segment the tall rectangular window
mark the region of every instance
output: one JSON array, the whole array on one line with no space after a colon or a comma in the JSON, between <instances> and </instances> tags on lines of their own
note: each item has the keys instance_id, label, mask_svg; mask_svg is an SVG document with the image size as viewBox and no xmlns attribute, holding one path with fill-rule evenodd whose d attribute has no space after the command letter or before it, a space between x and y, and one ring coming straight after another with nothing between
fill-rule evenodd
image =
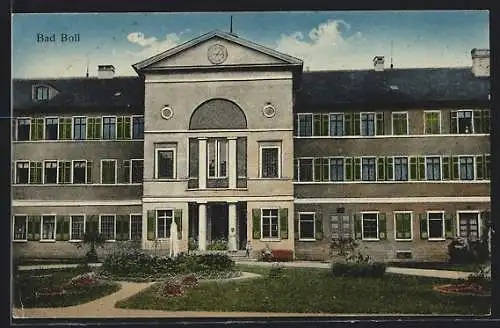
<instances>
[{"instance_id":1,"label":"tall rectangular window","mask_svg":"<svg viewBox=\"0 0 500 328\"><path fill-rule=\"evenodd\" d=\"M344 116L345 115L341 114L332 113L331 115L330 113L330 136L344 136Z\"/></svg>"},{"instance_id":2,"label":"tall rectangular window","mask_svg":"<svg viewBox=\"0 0 500 328\"><path fill-rule=\"evenodd\" d=\"M261 178L278 178L280 173L280 154L279 147L273 146L261 146Z\"/></svg>"},{"instance_id":3,"label":"tall rectangular window","mask_svg":"<svg viewBox=\"0 0 500 328\"><path fill-rule=\"evenodd\" d=\"M316 136L328 136L329 130L329 119L328 114L314 114L313 117L313 135Z\"/></svg>"},{"instance_id":4,"label":"tall rectangular window","mask_svg":"<svg viewBox=\"0 0 500 328\"><path fill-rule=\"evenodd\" d=\"M375 134L375 114L373 113L361 113L361 135L364 136L374 136Z\"/></svg>"},{"instance_id":5,"label":"tall rectangular window","mask_svg":"<svg viewBox=\"0 0 500 328\"><path fill-rule=\"evenodd\" d=\"M444 231L444 216L442 212L429 212L427 213L428 217L429 235L428 234L429 239L444 239L445 236Z\"/></svg>"},{"instance_id":6,"label":"tall rectangular window","mask_svg":"<svg viewBox=\"0 0 500 328\"><path fill-rule=\"evenodd\" d=\"M44 214L41 219L41 225L42 229L41 240L55 240L55 228L56 230L55 221L55 216L53 215L49 215L45 216Z\"/></svg>"},{"instance_id":7,"label":"tall rectangular window","mask_svg":"<svg viewBox=\"0 0 500 328\"><path fill-rule=\"evenodd\" d=\"M115 215L101 215L100 218L100 232L103 236L105 240L116 240L116 219Z\"/></svg>"},{"instance_id":8,"label":"tall rectangular window","mask_svg":"<svg viewBox=\"0 0 500 328\"><path fill-rule=\"evenodd\" d=\"M59 161L58 164L58 183L61 184L67 184L71 183L71 161Z\"/></svg>"},{"instance_id":9,"label":"tall rectangular window","mask_svg":"<svg viewBox=\"0 0 500 328\"><path fill-rule=\"evenodd\" d=\"M111 140L116 139L116 117L103 117L103 139L106 140Z\"/></svg>"},{"instance_id":10,"label":"tall rectangular window","mask_svg":"<svg viewBox=\"0 0 500 328\"><path fill-rule=\"evenodd\" d=\"M76 140L85 140L86 138L86 117L74 117L73 120L73 138Z\"/></svg>"},{"instance_id":11,"label":"tall rectangular window","mask_svg":"<svg viewBox=\"0 0 500 328\"><path fill-rule=\"evenodd\" d=\"M362 157L362 166L361 164L362 170L362 180L365 181L375 181L376 179L376 158L368 158L364 157L363 159Z\"/></svg>"},{"instance_id":12,"label":"tall rectangular window","mask_svg":"<svg viewBox=\"0 0 500 328\"><path fill-rule=\"evenodd\" d=\"M57 184L57 179L58 165L57 161L45 161L44 164L44 184Z\"/></svg>"},{"instance_id":13,"label":"tall rectangular window","mask_svg":"<svg viewBox=\"0 0 500 328\"><path fill-rule=\"evenodd\" d=\"M175 179L175 149L157 149L157 157L156 161L157 161L156 165L157 171L157 178L162 179Z\"/></svg>"},{"instance_id":14,"label":"tall rectangular window","mask_svg":"<svg viewBox=\"0 0 500 328\"><path fill-rule=\"evenodd\" d=\"M87 164L85 160L80 160L82 161L73 161L73 180L72 180L74 184L85 184L86 182L86 173L87 171L86 166Z\"/></svg>"},{"instance_id":15,"label":"tall rectangular window","mask_svg":"<svg viewBox=\"0 0 500 328\"><path fill-rule=\"evenodd\" d=\"M30 184L41 184L42 182L42 162L30 162Z\"/></svg>"},{"instance_id":16,"label":"tall rectangular window","mask_svg":"<svg viewBox=\"0 0 500 328\"><path fill-rule=\"evenodd\" d=\"M101 139L101 129L102 119L99 117L91 117L87 118L87 139L96 140Z\"/></svg>"},{"instance_id":17,"label":"tall rectangular window","mask_svg":"<svg viewBox=\"0 0 500 328\"><path fill-rule=\"evenodd\" d=\"M451 111L450 129L451 133L466 134L470 134L474 133L473 114L473 110L461 110L457 111Z\"/></svg>"},{"instance_id":18,"label":"tall rectangular window","mask_svg":"<svg viewBox=\"0 0 500 328\"><path fill-rule=\"evenodd\" d=\"M298 128L298 136L312 136L312 132L313 128L312 127L313 115L311 114L297 114Z\"/></svg>"},{"instance_id":19,"label":"tall rectangular window","mask_svg":"<svg viewBox=\"0 0 500 328\"><path fill-rule=\"evenodd\" d=\"M16 162L16 184L28 184L29 182L29 168L30 164L29 161L20 161Z\"/></svg>"},{"instance_id":20,"label":"tall rectangular window","mask_svg":"<svg viewBox=\"0 0 500 328\"><path fill-rule=\"evenodd\" d=\"M425 176L426 180L441 180L441 164L440 157L426 157L425 160L426 170L426 174Z\"/></svg>"},{"instance_id":21,"label":"tall rectangular window","mask_svg":"<svg viewBox=\"0 0 500 328\"><path fill-rule=\"evenodd\" d=\"M313 213L299 213L299 240L315 240L315 214Z\"/></svg>"},{"instance_id":22,"label":"tall rectangular window","mask_svg":"<svg viewBox=\"0 0 500 328\"><path fill-rule=\"evenodd\" d=\"M313 159L305 158L303 159L298 159L299 172L297 173L299 174L298 179L300 181L313 181Z\"/></svg>"},{"instance_id":23,"label":"tall rectangular window","mask_svg":"<svg viewBox=\"0 0 500 328\"><path fill-rule=\"evenodd\" d=\"M43 134L44 128L44 119L42 118L35 118L31 120L31 140L42 140L44 137L44 132Z\"/></svg>"},{"instance_id":24,"label":"tall rectangular window","mask_svg":"<svg viewBox=\"0 0 500 328\"><path fill-rule=\"evenodd\" d=\"M173 210L157 210L157 238L162 239L166 238L170 238L170 227L172 223L173 219Z\"/></svg>"},{"instance_id":25,"label":"tall rectangular window","mask_svg":"<svg viewBox=\"0 0 500 328\"><path fill-rule=\"evenodd\" d=\"M394 157L394 180L397 181L408 181L408 158L406 157Z\"/></svg>"},{"instance_id":26,"label":"tall rectangular window","mask_svg":"<svg viewBox=\"0 0 500 328\"><path fill-rule=\"evenodd\" d=\"M278 209L262 209L261 216L262 230L261 228L262 234L262 238L279 238L279 232Z\"/></svg>"},{"instance_id":27,"label":"tall rectangular window","mask_svg":"<svg viewBox=\"0 0 500 328\"><path fill-rule=\"evenodd\" d=\"M131 240L140 241L142 238L142 215L140 214L131 214L130 219L130 238Z\"/></svg>"},{"instance_id":28,"label":"tall rectangular window","mask_svg":"<svg viewBox=\"0 0 500 328\"><path fill-rule=\"evenodd\" d=\"M329 159L327 158L315 158L314 161L315 168L314 169L314 181L329 181Z\"/></svg>"},{"instance_id":29,"label":"tall rectangular window","mask_svg":"<svg viewBox=\"0 0 500 328\"><path fill-rule=\"evenodd\" d=\"M71 240L83 240L85 231L85 219L84 215L72 215L71 218L70 239Z\"/></svg>"},{"instance_id":30,"label":"tall rectangular window","mask_svg":"<svg viewBox=\"0 0 500 328\"><path fill-rule=\"evenodd\" d=\"M395 234L395 240L412 240L412 212L394 212Z\"/></svg>"},{"instance_id":31,"label":"tall rectangular window","mask_svg":"<svg viewBox=\"0 0 500 328\"><path fill-rule=\"evenodd\" d=\"M131 138L131 118L126 116L121 116L117 118L117 139L120 140L126 140Z\"/></svg>"},{"instance_id":32,"label":"tall rectangular window","mask_svg":"<svg viewBox=\"0 0 500 328\"><path fill-rule=\"evenodd\" d=\"M116 184L117 173L116 160L101 160L101 184Z\"/></svg>"},{"instance_id":33,"label":"tall rectangular window","mask_svg":"<svg viewBox=\"0 0 500 328\"><path fill-rule=\"evenodd\" d=\"M208 168L208 176L212 178L223 178L227 176L227 168L228 148L228 144L227 139L210 139L207 144L208 150L208 158L207 162Z\"/></svg>"},{"instance_id":34,"label":"tall rectangular window","mask_svg":"<svg viewBox=\"0 0 500 328\"><path fill-rule=\"evenodd\" d=\"M367 240L377 240L379 239L378 224L378 214L376 213L362 213L362 239Z\"/></svg>"},{"instance_id":35,"label":"tall rectangular window","mask_svg":"<svg viewBox=\"0 0 500 328\"><path fill-rule=\"evenodd\" d=\"M344 159L342 158L330 158L330 180L333 181L344 181Z\"/></svg>"},{"instance_id":36,"label":"tall rectangular window","mask_svg":"<svg viewBox=\"0 0 500 328\"><path fill-rule=\"evenodd\" d=\"M424 112L424 128L425 134L440 134L441 128L441 113L438 111L428 111Z\"/></svg>"},{"instance_id":37,"label":"tall rectangular window","mask_svg":"<svg viewBox=\"0 0 500 328\"><path fill-rule=\"evenodd\" d=\"M37 101L41 101L48 100L49 98L49 88L45 86L37 86L35 90L35 98Z\"/></svg>"},{"instance_id":38,"label":"tall rectangular window","mask_svg":"<svg viewBox=\"0 0 500 328\"><path fill-rule=\"evenodd\" d=\"M45 139L48 140L57 140L58 138L58 119L57 117L55 118L46 118L45 121Z\"/></svg>"},{"instance_id":39,"label":"tall rectangular window","mask_svg":"<svg viewBox=\"0 0 500 328\"><path fill-rule=\"evenodd\" d=\"M393 112L392 115L392 126L393 132L392 130L393 135L407 135L408 133L408 113L404 112Z\"/></svg>"},{"instance_id":40,"label":"tall rectangular window","mask_svg":"<svg viewBox=\"0 0 500 328\"><path fill-rule=\"evenodd\" d=\"M23 215L17 215L15 216L14 217L14 224L13 228L14 232L13 240L16 241L26 241L27 239L27 216Z\"/></svg>"},{"instance_id":41,"label":"tall rectangular window","mask_svg":"<svg viewBox=\"0 0 500 328\"><path fill-rule=\"evenodd\" d=\"M131 182L134 183L142 183L143 181L143 162L145 162L141 159L133 159L135 160L131 160Z\"/></svg>"},{"instance_id":42,"label":"tall rectangular window","mask_svg":"<svg viewBox=\"0 0 500 328\"><path fill-rule=\"evenodd\" d=\"M134 116L132 119L132 138L135 139L143 139L144 137L144 117L142 116Z\"/></svg>"},{"instance_id":43,"label":"tall rectangular window","mask_svg":"<svg viewBox=\"0 0 500 328\"><path fill-rule=\"evenodd\" d=\"M23 118L21 119L17 119L17 140L20 141L25 141L30 140L30 134L31 120L28 118Z\"/></svg>"},{"instance_id":44,"label":"tall rectangular window","mask_svg":"<svg viewBox=\"0 0 500 328\"><path fill-rule=\"evenodd\" d=\"M459 159L459 168L460 180L474 180L474 158L471 156L460 156Z\"/></svg>"},{"instance_id":45,"label":"tall rectangular window","mask_svg":"<svg viewBox=\"0 0 500 328\"><path fill-rule=\"evenodd\" d=\"M479 237L479 227L478 212L458 212L459 226L459 235L464 238L475 239Z\"/></svg>"},{"instance_id":46,"label":"tall rectangular window","mask_svg":"<svg viewBox=\"0 0 500 328\"><path fill-rule=\"evenodd\" d=\"M70 118L59 118L59 140L71 140L72 128L72 119Z\"/></svg>"}]
</instances>

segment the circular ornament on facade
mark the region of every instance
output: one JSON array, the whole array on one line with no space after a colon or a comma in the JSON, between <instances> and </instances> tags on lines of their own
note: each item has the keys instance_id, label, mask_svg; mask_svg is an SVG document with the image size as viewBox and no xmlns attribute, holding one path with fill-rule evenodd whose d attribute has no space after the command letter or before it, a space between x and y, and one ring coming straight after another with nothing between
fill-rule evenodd
<instances>
[{"instance_id":1,"label":"circular ornament on facade","mask_svg":"<svg viewBox=\"0 0 500 328\"><path fill-rule=\"evenodd\" d=\"M220 44L215 44L210 47L207 54L209 61L214 64L220 64L224 62L227 59L228 55L226 47Z\"/></svg>"},{"instance_id":2,"label":"circular ornament on facade","mask_svg":"<svg viewBox=\"0 0 500 328\"><path fill-rule=\"evenodd\" d=\"M164 106L161 110L161 114L162 118L167 120L171 118L172 118L173 114L174 114L173 111L170 106L166 105L168 106Z\"/></svg>"},{"instance_id":3,"label":"circular ornament on facade","mask_svg":"<svg viewBox=\"0 0 500 328\"><path fill-rule=\"evenodd\" d=\"M276 113L276 109L271 104L267 104L269 105L264 106L262 111L264 116L268 118L270 118L274 117Z\"/></svg>"}]
</instances>

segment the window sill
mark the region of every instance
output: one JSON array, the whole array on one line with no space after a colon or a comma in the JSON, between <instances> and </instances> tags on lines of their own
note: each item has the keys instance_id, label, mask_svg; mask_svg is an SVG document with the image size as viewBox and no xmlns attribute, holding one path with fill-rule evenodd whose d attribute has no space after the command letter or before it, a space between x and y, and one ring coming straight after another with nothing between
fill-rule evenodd
<instances>
[{"instance_id":1,"label":"window sill","mask_svg":"<svg viewBox=\"0 0 500 328\"><path fill-rule=\"evenodd\" d=\"M12 240L12 242L19 243L26 243L29 241L27 240Z\"/></svg>"},{"instance_id":2,"label":"window sill","mask_svg":"<svg viewBox=\"0 0 500 328\"><path fill-rule=\"evenodd\" d=\"M105 242L113 243L117 241L115 240L105 240Z\"/></svg>"},{"instance_id":3,"label":"window sill","mask_svg":"<svg viewBox=\"0 0 500 328\"><path fill-rule=\"evenodd\" d=\"M314 242L317 240L315 239L311 239L313 238L309 239L303 239L299 238L299 241L304 242Z\"/></svg>"},{"instance_id":4,"label":"window sill","mask_svg":"<svg viewBox=\"0 0 500 328\"><path fill-rule=\"evenodd\" d=\"M44 243L54 243L57 241L55 240L39 240L39 242Z\"/></svg>"},{"instance_id":5,"label":"window sill","mask_svg":"<svg viewBox=\"0 0 500 328\"><path fill-rule=\"evenodd\" d=\"M81 240L68 240L68 242L73 243L78 243L83 241Z\"/></svg>"},{"instance_id":6,"label":"window sill","mask_svg":"<svg viewBox=\"0 0 500 328\"><path fill-rule=\"evenodd\" d=\"M429 238L426 240L431 241L435 241L437 242L442 241L446 241L446 238Z\"/></svg>"},{"instance_id":7,"label":"window sill","mask_svg":"<svg viewBox=\"0 0 500 328\"><path fill-rule=\"evenodd\" d=\"M260 241L263 242L279 242L282 240L279 238L261 238Z\"/></svg>"},{"instance_id":8,"label":"window sill","mask_svg":"<svg viewBox=\"0 0 500 328\"><path fill-rule=\"evenodd\" d=\"M362 241L380 241L380 239L378 238L363 238Z\"/></svg>"},{"instance_id":9,"label":"window sill","mask_svg":"<svg viewBox=\"0 0 500 328\"><path fill-rule=\"evenodd\" d=\"M400 242L412 242L413 240L413 238L409 239L395 239L395 241Z\"/></svg>"}]
</instances>

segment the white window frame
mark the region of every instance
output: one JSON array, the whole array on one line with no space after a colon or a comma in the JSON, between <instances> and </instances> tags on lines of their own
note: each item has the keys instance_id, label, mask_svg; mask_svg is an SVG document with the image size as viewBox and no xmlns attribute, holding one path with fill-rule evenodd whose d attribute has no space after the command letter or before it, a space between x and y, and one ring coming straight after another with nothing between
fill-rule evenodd
<instances>
[{"instance_id":1,"label":"white window frame","mask_svg":"<svg viewBox=\"0 0 500 328\"><path fill-rule=\"evenodd\" d=\"M44 117L44 131L43 137L45 137L41 140L52 141L59 141L59 132L60 128L59 123L59 117L57 116L47 116L49 117ZM47 133L47 120L50 119L56 119L57 123L57 126L56 139L47 139L47 137L45 134L46 131ZM31 132L31 127L30 130Z\"/></svg>"},{"instance_id":2,"label":"white window frame","mask_svg":"<svg viewBox=\"0 0 500 328\"><path fill-rule=\"evenodd\" d=\"M171 215L172 221L173 223L174 217L174 209L172 208L160 208L162 209L157 209L155 210L156 222L156 229L155 233L157 237L158 240L169 240L170 238L171 237L159 237L158 230L159 225L158 223L159 217L158 212L161 211L171 211ZM166 230L164 231L166 236L169 231L170 227L167 229L166 224L164 228L168 230ZM170 216L164 216L166 217L162 217L162 219L166 219Z\"/></svg>"},{"instance_id":3,"label":"white window frame","mask_svg":"<svg viewBox=\"0 0 500 328\"><path fill-rule=\"evenodd\" d=\"M395 156L391 156L392 158L392 181L408 182L411 181L410 178L410 156L406 155L397 155ZM407 180L395 180L395 158L406 158L407 160Z\"/></svg>"},{"instance_id":4,"label":"white window frame","mask_svg":"<svg viewBox=\"0 0 500 328\"><path fill-rule=\"evenodd\" d=\"M137 162L139 161L143 163L143 175L144 173L144 159L130 159L129 162L130 162L129 173L129 184L136 184L138 185L143 183L134 183L132 180L133 174L133 163L134 161Z\"/></svg>"},{"instance_id":5,"label":"white window frame","mask_svg":"<svg viewBox=\"0 0 500 328\"><path fill-rule=\"evenodd\" d=\"M264 179L280 179L281 177L282 156L281 153L281 144L276 144L274 145L259 145L259 178ZM263 177L263 166L262 159L263 161L262 150L265 149L278 149L278 176L276 177ZM313 162L313 168L314 166L314 160ZM314 175L313 176L313 181L314 179ZM314 174L314 170L313 173Z\"/></svg>"},{"instance_id":6,"label":"white window frame","mask_svg":"<svg viewBox=\"0 0 500 328\"><path fill-rule=\"evenodd\" d=\"M318 181L314 181L314 175L315 171L314 166L314 157L301 157L295 159L299 162L297 162L297 166L298 170L297 175L297 181L302 182L314 183L314 182L318 183L316 182ZM300 164L301 160L311 160L312 162L312 179L309 181L301 181L300 178Z\"/></svg>"},{"instance_id":7,"label":"white window frame","mask_svg":"<svg viewBox=\"0 0 500 328\"><path fill-rule=\"evenodd\" d=\"M280 241L281 239L281 230L279 212L279 208L270 207L268 208L261 208L260 211L260 223L261 241ZM264 237L263 234L263 224L264 218L263 211L265 210L276 210L277 212L278 233L278 237ZM267 217L268 221L271 217ZM272 229L270 226L270 231L272 231Z\"/></svg>"},{"instance_id":8,"label":"white window frame","mask_svg":"<svg viewBox=\"0 0 500 328\"><path fill-rule=\"evenodd\" d=\"M427 211L426 213L427 219L427 223L428 241L442 241L446 240L445 227L445 211L441 210L433 210L431 211ZM431 238L430 235L430 223L429 214L435 214L437 213L441 214L442 220L441 218L442 226L442 237L438 238Z\"/></svg>"},{"instance_id":9,"label":"white window frame","mask_svg":"<svg viewBox=\"0 0 500 328\"><path fill-rule=\"evenodd\" d=\"M346 168L345 157L339 156L335 156L333 157L329 157L329 179L328 181L332 183L338 183L345 182L346 170ZM342 167L343 179L341 180L332 180L331 172L332 160L337 160L340 159L342 160ZM314 168L313 166L313 170L314 172Z\"/></svg>"},{"instance_id":10,"label":"white window frame","mask_svg":"<svg viewBox=\"0 0 500 328\"><path fill-rule=\"evenodd\" d=\"M118 124L117 119L118 117L114 115L104 115L106 116L101 116L101 136L100 140L105 140L103 141L112 140L117 140L117 132ZM114 118L115 120L115 134L114 138L110 139L105 139L104 136L104 119L107 118Z\"/></svg>"},{"instance_id":11,"label":"white window frame","mask_svg":"<svg viewBox=\"0 0 500 328\"><path fill-rule=\"evenodd\" d=\"M49 86L42 84L40 85L35 85L33 89L34 93L33 98L36 102L48 101L50 98L50 90ZM38 96L38 90L40 89L46 89L47 91L47 98L45 99L39 99Z\"/></svg>"},{"instance_id":12,"label":"white window frame","mask_svg":"<svg viewBox=\"0 0 500 328\"><path fill-rule=\"evenodd\" d=\"M73 237L72 230L73 218L74 216L78 216L82 217L83 215L83 234L87 233L86 232L86 214L80 213L82 214L72 214L68 215L70 216L69 237L69 242L78 242L82 240L80 239L74 239Z\"/></svg>"},{"instance_id":13,"label":"white window frame","mask_svg":"<svg viewBox=\"0 0 500 328\"><path fill-rule=\"evenodd\" d=\"M28 231L28 215L26 214L16 214L12 216L12 241L17 242L25 242L27 241ZM25 218L25 239L15 239L15 218L18 217L22 217L24 216Z\"/></svg>"},{"instance_id":14,"label":"white window frame","mask_svg":"<svg viewBox=\"0 0 500 328\"><path fill-rule=\"evenodd\" d=\"M99 234L102 234L101 220L103 216L113 216L114 218L114 239L106 240L104 241L109 242L115 242L116 240L116 228L117 224L116 219L116 214L100 214L99 217L99 224L98 228Z\"/></svg>"},{"instance_id":15,"label":"white window frame","mask_svg":"<svg viewBox=\"0 0 500 328\"><path fill-rule=\"evenodd\" d=\"M160 180L176 180L177 174L177 167L176 163L177 159L176 152L176 148L172 147L166 147L162 148L156 148L155 151L155 165L154 163L155 171L155 179ZM161 151L172 151L173 153L173 177L171 178L161 178L159 177L158 166L158 162L159 158L158 153Z\"/></svg>"},{"instance_id":16,"label":"white window frame","mask_svg":"<svg viewBox=\"0 0 500 328\"><path fill-rule=\"evenodd\" d=\"M75 119L78 118L83 118L85 121L85 127L84 131L85 137L84 139L75 139L79 141L83 141L87 140L87 117L85 116L72 116L72 121L71 138L73 140L75 140L74 129L75 131Z\"/></svg>"},{"instance_id":17,"label":"white window frame","mask_svg":"<svg viewBox=\"0 0 500 328\"><path fill-rule=\"evenodd\" d=\"M414 232L414 226L413 228L414 222L414 218L413 211L393 211L393 218L394 226L393 224L394 230L394 240L397 241L411 241L413 240ZM397 223L396 216L398 214L407 214L409 213L410 215L410 238L397 238Z\"/></svg>"},{"instance_id":18,"label":"white window frame","mask_svg":"<svg viewBox=\"0 0 500 328\"><path fill-rule=\"evenodd\" d=\"M481 211L479 210L457 210L456 213L456 236L460 236L460 214L463 213L475 213L477 214L478 224L478 238L479 240L482 236L482 228L481 230L482 224L482 220Z\"/></svg>"},{"instance_id":19,"label":"white window frame","mask_svg":"<svg viewBox=\"0 0 500 328\"><path fill-rule=\"evenodd\" d=\"M443 181L443 156L441 155L426 155L428 156L424 156L425 166L425 181ZM436 180L429 180L427 174L427 158L437 158L435 157L439 158L439 165L440 175L440 179ZM418 162L417 162L417 166L419 165ZM418 155L417 157L417 161L418 161Z\"/></svg>"},{"instance_id":20,"label":"white window frame","mask_svg":"<svg viewBox=\"0 0 500 328\"><path fill-rule=\"evenodd\" d=\"M101 159L100 162L100 184L109 185L116 185L118 181L117 178L117 160L115 159ZM111 161L115 163L115 183L112 184L108 183L103 183L103 162L111 162ZM71 167L72 168L72 172L71 176L73 179L73 163Z\"/></svg>"},{"instance_id":21,"label":"white window frame","mask_svg":"<svg viewBox=\"0 0 500 328\"><path fill-rule=\"evenodd\" d=\"M40 241L43 242L54 242L56 241L57 227L57 215L52 213L53 214L43 214L41 215L40 228ZM44 239L43 236L43 228L44 224L43 223L44 217L54 217L54 229L53 234L54 238L52 239Z\"/></svg>"},{"instance_id":22,"label":"white window frame","mask_svg":"<svg viewBox=\"0 0 500 328\"><path fill-rule=\"evenodd\" d=\"M477 155L458 155L458 176L459 174L458 180L463 181L476 181L477 179L477 174L476 157ZM473 179L471 180L465 179L461 179L460 172L460 159L466 157L471 157L473 161L472 163L473 167Z\"/></svg>"},{"instance_id":23,"label":"white window frame","mask_svg":"<svg viewBox=\"0 0 500 328\"><path fill-rule=\"evenodd\" d=\"M74 184L74 166L75 162L85 162L85 176L84 183L78 183L81 184L86 184L87 178L87 171L88 161L84 159L78 159L76 160L72 160L71 163L71 183ZM115 178L116 176L116 163L115 165ZM102 175L101 173L101 177L102 179ZM102 166L101 167L102 169Z\"/></svg>"},{"instance_id":24,"label":"white window frame","mask_svg":"<svg viewBox=\"0 0 500 328\"><path fill-rule=\"evenodd\" d=\"M409 112L405 111L394 111L396 112L391 112L391 135L396 136L401 136L399 135L394 134L394 115L397 114L402 115L400 114L405 114L406 116L407 131L406 134L400 134L403 135L410 135L409 126Z\"/></svg>"},{"instance_id":25,"label":"white window frame","mask_svg":"<svg viewBox=\"0 0 500 328\"><path fill-rule=\"evenodd\" d=\"M377 158L376 156L361 156L360 159L360 171L361 169L360 176L360 181L370 183L374 183L378 181L378 177ZM374 159L375 161L375 170L374 168L375 174L375 179L373 180L363 180L363 159ZM354 166L354 162L351 164ZM353 174L354 172L354 167L353 168Z\"/></svg>"},{"instance_id":26,"label":"white window frame","mask_svg":"<svg viewBox=\"0 0 500 328\"><path fill-rule=\"evenodd\" d=\"M222 138L213 138L214 142L215 152L215 176L210 176L210 172L209 165L210 165L208 155L209 157L211 141L209 138L207 141L207 152L206 150L207 161L206 159L207 166L206 170L208 179L219 179L228 177L229 163L229 139L224 139L226 151L226 174L221 176L220 171L220 151Z\"/></svg>"},{"instance_id":27,"label":"white window frame","mask_svg":"<svg viewBox=\"0 0 500 328\"><path fill-rule=\"evenodd\" d=\"M363 137L370 137L377 136L377 112L360 112L359 115L359 126L360 136ZM374 129L373 127L374 133L373 135L363 135L362 132L362 118L363 114L373 114L374 118L373 125L374 123ZM354 119L353 122L354 124Z\"/></svg>"},{"instance_id":28,"label":"white window frame","mask_svg":"<svg viewBox=\"0 0 500 328\"><path fill-rule=\"evenodd\" d=\"M132 224L132 217L135 216L140 216L141 218L141 236L140 240L142 240L142 228L143 214L141 213L131 213L129 216L129 240L132 240L131 236Z\"/></svg>"},{"instance_id":29,"label":"white window frame","mask_svg":"<svg viewBox=\"0 0 500 328\"><path fill-rule=\"evenodd\" d=\"M346 136L345 125L345 113L341 112L332 112L334 113L329 113L328 120L328 136L333 137L341 137L339 136L334 136L330 134L331 130L331 116L336 115L341 115L342 117L342 128L343 132L342 137Z\"/></svg>"},{"instance_id":30,"label":"white window frame","mask_svg":"<svg viewBox=\"0 0 500 328\"><path fill-rule=\"evenodd\" d=\"M474 119L474 109L460 109L456 110L453 110L457 112L457 116L455 121L454 123L456 126L458 136L459 135L464 135L475 134ZM471 131L468 133L460 133L459 130L459 120L458 113L460 112L471 112Z\"/></svg>"},{"instance_id":31,"label":"white window frame","mask_svg":"<svg viewBox=\"0 0 500 328\"><path fill-rule=\"evenodd\" d=\"M360 211L361 217L361 232L362 236L361 236L363 241L379 241L380 239L379 219L379 211L362 211L361 213ZM376 214L377 218L376 217L377 225L377 237L375 238L365 238L364 235L364 217L362 217L366 214Z\"/></svg>"},{"instance_id":32,"label":"white window frame","mask_svg":"<svg viewBox=\"0 0 500 328\"><path fill-rule=\"evenodd\" d=\"M54 185L58 184L59 178L59 167L58 160L44 160L42 164L42 184L50 185ZM45 164L49 162L55 162L56 164L56 182L54 183L46 183L45 180L46 176L45 171Z\"/></svg>"},{"instance_id":33,"label":"white window frame","mask_svg":"<svg viewBox=\"0 0 500 328\"><path fill-rule=\"evenodd\" d=\"M141 118L141 116L144 120L144 126L145 124L145 119L144 115L132 115L130 121L131 119L130 130L131 140L144 140L144 135L142 139L134 139L133 136L133 126L134 118ZM145 130L144 128L143 130Z\"/></svg>"},{"instance_id":34,"label":"white window frame","mask_svg":"<svg viewBox=\"0 0 500 328\"><path fill-rule=\"evenodd\" d=\"M441 110L425 110L423 114L423 135L433 135L431 134L426 134L426 113L438 113L439 120L439 133L437 134L442 134L442 115Z\"/></svg>"},{"instance_id":35,"label":"white window frame","mask_svg":"<svg viewBox=\"0 0 500 328\"><path fill-rule=\"evenodd\" d=\"M31 127L32 119L31 117L17 117L15 120L15 140L18 141L18 129L19 123L18 125L18 120L29 120L29 136L28 140L22 140L25 141L30 141L31 139L32 131Z\"/></svg>"},{"instance_id":36,"label":"white window frame","mask_svg":"<svg viewBox=\"0 0 500 328\"><path fill-rule=\"evenodd\" d=\"M302 137L314 137L314 117L313 113L297 113L297 136ZM300 133L301 133L300 128L299 117L302 116L306 116L309 115L311 116L311 136L301 136Z\"/></svg>"},{"instance_id":37,"label":"white window frame","mask_svg":"<svg viewBox=\"0 0 500 328\"><path fill-rule=\"evenodd\" d=\"M298 212L299 217L298 220L298 227L299 241L316 241L316 219L315 212ZM313 238L301 238L301 232L300 227L301 219L301 215L313 215Z\"/></svg>"},{"instance_id":38,"label":"white window frame","mask_svg":"<svg viewBox=\"0 0 500 328\"><path fill-rule=\"evenodd\" d=\"M16 160L14 164L15 166L14 171L15 176L14 177L14 183L15 181L17 185L17 173L18 169L17 164L20 163L28 163L28 179L27 183L19 183L19 185L25 185L29 184L30 180L30 161L28 160ZM43 179L43 176L42 177Z\"/></svg>"}]
</instances>

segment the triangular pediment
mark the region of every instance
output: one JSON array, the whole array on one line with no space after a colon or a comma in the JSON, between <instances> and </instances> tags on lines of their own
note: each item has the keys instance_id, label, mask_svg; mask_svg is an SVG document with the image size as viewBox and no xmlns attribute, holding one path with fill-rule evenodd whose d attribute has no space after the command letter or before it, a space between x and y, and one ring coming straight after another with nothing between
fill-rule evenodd
<instances>
[{"instance_id":1,"label":"triangular pediment","mask_svg":"<svg viewBox=\"0 0 500 328\"><path fill-rule=\"evenodd\" d=\"M219 31L215 31L204 35L142 61L132 66L137 71L160 70L164 70L180 68L223 67L260 66L302 66L302 61L296 58L240 38L231 34Z\"/></svg>"}]
</instances>

